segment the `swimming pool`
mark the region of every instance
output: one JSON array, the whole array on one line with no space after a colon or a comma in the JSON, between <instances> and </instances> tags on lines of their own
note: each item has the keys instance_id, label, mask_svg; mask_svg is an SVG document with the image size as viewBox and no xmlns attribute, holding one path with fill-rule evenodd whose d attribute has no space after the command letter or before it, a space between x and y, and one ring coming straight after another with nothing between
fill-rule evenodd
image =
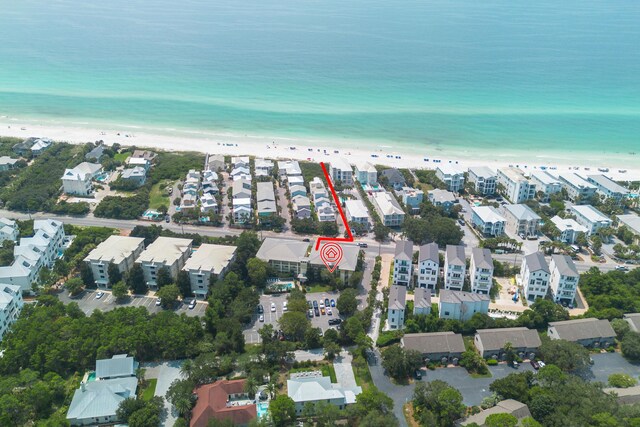
<instances>
[{"instance_id":1,"label":"swimming pool","mask_svg":"<svg viewBox=\"0 0 640 427\"><path fill-rule=\"evenodd\" d=\"M87 378L87 382L95 381L96 374L94 370L93 372L89 373L88 377Z\"/></svg>"},{"instance_id":2,"label":"swimming pool","mask_svg":"<svg viewBox=\"0 0 640 427\"><path fill-rule=\"evenodd\" d=\"M268 403L259 403L255 406L257 406L257 417L260 418L264 417L268 415Z\"/></svg>"}]
</instances>

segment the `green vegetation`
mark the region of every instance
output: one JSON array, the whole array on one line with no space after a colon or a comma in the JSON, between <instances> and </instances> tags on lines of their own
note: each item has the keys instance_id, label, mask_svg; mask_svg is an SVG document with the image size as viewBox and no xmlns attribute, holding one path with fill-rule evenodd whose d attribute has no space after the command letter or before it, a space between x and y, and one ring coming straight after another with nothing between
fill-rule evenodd
<instances>
[{"instance_id":1,"label":"green vegetation","mask_svg":"<svg viewBox=\"0 0 640 427\"><path fill-rule=\"evenodd\" d=\"M94 215L98 217L120 219L137 219L143 214L149 205L149 185L142 186L134 195L128 197L116 196L107 196L103 198L94 211Z\"/></svg>"},{"instance_id":2,"label":"green vegetation","mask_svg":"<svg viewBox=\"0 0 640 427\"><path fill-rule=\"evenodd\" d=\"M154 395L157 383L157 378L153 378L148 380L148 382L146 386L143 390L141 394L141 396L142 400L147 401L151 400L151 399Z\"/></svg>"},{"instance_id":3,"label":"green vegetation","mask_svg":"<svg viewBox=\"0 0 640 427\"><path fill-rule=\"evenodd\" d=\"M132 153L128 151L121 151L123 152L116 153L113 157L114 160L121 163L125 163L127 159L131 156Z\"/></svg>"},{"instance_id":4,"label":"green vegetation","mask_svg":"<svg viewBox=\"0 0 640 427\"><path fill-rule=\"evenodd\" d=\"M581 275L580 282L580 288L590 307L587 316L612 319L622 317L623 313L640 312L640 269L634 269L627 273L616 271L612 271L605 273L601 272L597 267L592 267L589 271Z\"/></svg>"},{"instance_id":5,"label":"green vegetation","mask_svg":"<svg viewBox=\"0 0 640 427\"><path fill-rule=\"evenodd\" d=\"M313 162L308 162L300 161L299 164L302 172L303 178L305 183L308 183L312 181L314 177L320 177L324 182L324 174L322 168L319 163Z\"/></svg>"},{"instance_id":6,"label":"green vegetation","mask_svg":"<svg viewBox=\"0 0 640 427\"><path fill-rule=\"evenodd\" d=\"M463 236L463 232L458 226L453 219L438 215L430 214L420 218L413 218L409 217L405 218L402 228L403 232L408 239L419 245L426 243L433 242L437 243L441 247L450 244L459 244Z\"/></svg>"},{"instance_id":7,"label":"green vegetation","mask_svg":"<svg viewBox=\"0 0 640 427\"><path fill-rule=\"evenodd\" d=\"M464 415L465 406L462 402L463 398L459 391L440 379L428 382L419 382L415 388L413 397L414 417L419 424L424 426L447 427L454 425L454 421L460 418Z\"/></svg>"},{"instance_id":8,"label":"green vegetation","mask_svg":"<svg viewBox=\"0 0 640 427\"><path fill-rule=\"evenodd\" d=\"M608 378L608 382L611 387L622 388L627 388L632 387L637 385L638 383L637 379L634 378L629 375L622 373L618 373L614 374L610 374Z\"/></svg>"},{"instance_id":9,"label":"green vegetation","mask_svg":"<svg viewBox=\"0 0 640 427\"><path fill-rule=\"evenodd\" d=\"M415 350L406 350L398 345L394 345L382 350L382 365L386 371L390 376L398 381L406 381L407 377L412 376L415 371L423 365L422 354Z\"/></svg>"},{"instance_id":10,"label":"green vegetation","mask_svg":"<svg viewBox=\"0 0 640 427\"><path fill-rule=\"evenodd\" d=\"M168 191L166 189L167 187L172 185L172 181L164 180L160 182L153 185L150 192L149 197L149 208L152 209L157 210L164 206L165 207L170 207L170 199Z\"/></svg>"},{"instance_id":11,"label":"green vegetation","mask_svg":"<svg viewBox=\"0 0 640 427\"><path fill-rule=\"evenodd\" d=\"M329 376L332 383L336 383L338 382L333 364L329 363L331 364L326 364L321 366L322 375L325 376Z\"/></svg>"},{"instance_id":12,"label":"green vegetation","mask_svg":"<svg viewBox=\"0 0 640 427\"><path fill-rule=\"evenodd\" d=\"M420 183L427 184L433 188L441 189L446 190L447 188L445 184L436 176L436 170L423 170L417 169L415 173Z\"/></svg>"}]
</instances>

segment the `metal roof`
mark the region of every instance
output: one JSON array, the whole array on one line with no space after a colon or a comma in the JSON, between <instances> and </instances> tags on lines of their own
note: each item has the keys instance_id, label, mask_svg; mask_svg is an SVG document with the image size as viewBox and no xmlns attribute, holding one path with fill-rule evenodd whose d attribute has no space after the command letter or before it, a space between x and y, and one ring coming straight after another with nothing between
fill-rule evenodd
<instances>
[{"instance_id":1,"label":"metal roof","mask_svg":"<svg viewBox=\"0 0 640 427\"><path fill-rule=\"evenodd\" d=\"M96 360L96 379L105 378L135 376L135 371L137 368L137 364L134 359L134 358L125 354L118 355L114 355L111 359L104 359Z\"/></svg>"}]
</instances>

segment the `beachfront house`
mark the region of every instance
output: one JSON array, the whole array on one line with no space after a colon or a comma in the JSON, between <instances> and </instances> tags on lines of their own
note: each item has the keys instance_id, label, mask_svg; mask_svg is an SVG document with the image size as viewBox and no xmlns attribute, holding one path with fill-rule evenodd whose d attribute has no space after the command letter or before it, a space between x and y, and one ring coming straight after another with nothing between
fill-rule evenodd
<instances>
[{"instance_id":1,"label":"beachfront house","mask_svg":"<svg viewBox=\"0 0 640 427\"><path fill-rule=\"evenodd\" d=\"M543 170L535 171L530 174L530 181L535 185L537 193L541 202L548 202L553 194L561 193L562 189L562 184L560 180L552 175L548 172Z\"/></svg>"},{"instance_id":2,"label":"beachfront house","mask_svg":"<svg viewBox=\"0 0 640 427\"><path fill-rule=\"evenodd\" d=\"M256 158L254 162L254 169L256 177L267 177L271 175L273 170L274 164L272 160L261 158Z\"/></svg>"},{"instance_id":3,"label":"beachfront house","mask_svg":"<svg viewBox=\"0 0 640 427\"><path fill-rule=\"evenodd\" d=\"M548 326L547 335L550 339L562 339L568 341L575 342L585 347L602 348L607 348L615 344L616 334L608 319L586 318L581 319L563 321L550 322Z\"/></svg>"},{"instance_id":4,"label":"beachfront house","mask_svg":"<svg viewBox=\"0 0 640 427\"><path fill-rule=\"evenodd\" d=\"M355 164L355 170L356 178L360 184L365 185L377 185L377 170L374 165L368 162L363 162Z\"/></svg>"},{"instance_id":5,"label":"beachfront house","mask_svg":"<svg viewBox=\"0 0 640 427\"><path fill-rule=\"evenodd\" d=\"M438 307L440 318L457 320L462 321L468 321L476 313L480 313L487 314L490 301L490 295L465 292L460 291L440 290L439 301Z\"/></svg>"},{"instance_id":6,"label":"beachfront house","mask_svg":"<svg viewBox=\"0 0 640 427\"><path fill-rule=\"evenodd\" d=\"M452 164L442 164L437 166L436 171L436 177L442 181L446 186L449 191L454 192L460 192L464 187L464 172L458 167Z\"/></svg>"},{"instance_id":7,"label":"beachfront house","mask_svg":"<svg viewBox=\"0 0 640 427\"><path fill-rule=\"evenodd\" d=\"M571 245L575 243L576 239L580 233L587 233L588 229L577 222L571 218L562 218L557 215L551 218L552 223L556 226L560 233L557 239L558 240L564 243Z\"/></svg>"},{"instance_id":8,"label":"beachfront house","mask_svg":"<svg viewBox=\"0 0 640 427\"><path fill-rule=\"evenodd\" d=\"M94 163L83 162L71 169L66 169L62 177L63 190L67 194L81 196L89 196L93 194L94 190L92 183L96 176L102 172L102 165Z\"/></svg>"},{"instance_id":9,"label":"beachfront house","mask_svg":"<svg viewBox=\"0 0 640 427\"><path fill-rule=\"evenodd\" d=\"M19 229L17 223L13 220L6 218L0 217L0 244L2 244L5 240L9 240L14 242L18 240Z\"/></svg>"},{"instance_id":10,"label":"beachfront house","mask_svg":"<svg viewBox=\"0 0 640 427\"><path fill-rule=\"evenodd\" d=\"M158 273L162 268L167 268L171 278L176 279L179 271L183 268L192 251L192 239L175 238L160 236L141 253L136 262L141 265L143 271L146 284L153 289L157 289L158 285L157 283Z\"/></svg>"},{"instance_id":11,"label":"beachfront house","mask_svg":"<svg viewBox=\"0 0 640 427\"><path fill-rule=\"evenodd\" d=\"M38 157L40 155L53 144L53 140L46 138L30 137L21 142L17 143L12 146L12 150L18 155L22 157L27 157L31 153L34 157Z\"/></svg>"},{"instance_id":12,"label":"beachfront house","mask_svg":"<svg viewBox=\"0 0 640 427\"><path fill-rule=\"evenodd\" d=\"M468 170L468 181L474 185L474 189L477 194L484 196L490 196L496 193L497 174L491 169L485 166L479 166L477 167L470 167Z\"/></svg>"},{"instance_id":13,"label":"beachfront house","mask_svg":"<svg viewBox=\"0 0 640 427\"><path fill-rule=\"evenodd\" d=\"M583 226L587 229L587 235L592 235L597 233L602 228L611 227L613 221L591 205L575 205L571 207L571 212L575 215L577 223Z\"/></svg>"},{"instance_id":14,"label":"beachfront house","mask_svg":"<svg viewBox=\"0 0 640 427\"><path fill-rule=\"evenodd\" d=\"M113 284L109 275L109 267L112 263L121 275L129 271L133 266L136 258L141 254L144 249L144 238L115 235L108 238L91 251L85 258L84 261L90 267L95 284L99 287L109 287Z\"/></svg>"},{"instance_id":15,"label":"beachfront house","mask_svg":"<svg viewBox=\"0 0 640 427\"><path fill-rule=\"evenodd\" d=\"M209 286L216 281L224 278L229 266L235 258L236 251L236 247L232 246L209 244L203 244L194 250L193 254L186 261L182 270L188 272L192 293L199 299L205 300L209 291Z\"/></svg>"},{"instance_id":16,"label":"beachfront house","mask_svg":"<svg viewBox=\"0 0 640 427\"><path fill-rule=\"evenodd\" d=\"M371 198L373 205L385 226L392 227L400 227L404 221L405 214L403 209L400 206L396 199L391 193L385 191L383 192L375 192Z\"/></svg>"},{"instance_id":17,"label":"beachfront house","mask_svg":"<svg viewBox=\"0 0 640 427\"><path fill-rule=\"evenodd\" d=\"M224 171L226 168L225 162L224 155L215 154L207 154L205 162L204 171L210 171L218 173Z\"/></svg>"},{"instance_id":18,"label":"beachfront house","mask_svg":"<svg viewBox=\"0 0 640 427\"><path fill-rule=\"evenodd\" d=\"M252 179L252 175L251 175L249 167L241 166L237 166L232 169L232 170L229 175L234 181L241 180L251 181Z\"/></svg>"},{"instance_id":19,"label":"beachfront house","mask_svg":"<svg viewBox=\"0 0 640 427\"><path fill-rule=\"evenodd\" d=\"M257 258L269 263L270 267L277 273L284 273L291 274L297 278L299 274L306 273L307 267L307 255L309 248L309 243L296 240L283 239L277 238L266 238L256 254Z\"/></svg>"},{"instance_id":20,"label":"beachfront house","mask_svg":"<svg viewBox=\"0 0 640 427\"><path fill-rule=\"evenodd\" d=\"M640 244L640 217L635 214L626 214L624 215L617 215L618 223L618 227L626 227L634 236L634 241L636 244Z\"/></svg>"},{"instance_id":21,"label":"beachfront house","mask_svg":"<svg viewBox=\"0 0 640 427\"><path fill-rule=\"evenodd\" d=\"M272 181L262 182L257 183L257 190L256 194L257 202L257 212L260 223L270 222L272 218L278 214L275 199L274 187Z\"/></svg>"},{"instance_id":22,"label":"beachfront house","mask_svg":"<svg viewBox=\"0 0 640 427\"><path fill-rule=\"evenodd\" d=\"M501 236L504 232L506 221L504 217L499 213L497 209L492 206L475 206L471 208L472 212L472 221L473 227L479 231L484 236L494 237Z\"/></svg>"},{"instance_id":23,"label":"beachfront house","mask_svg":"<svg viewBox=\"0 0 640 427\"><path fill-rule=\"evenodd\" d=\"M525 256L523 261L518 279L524 291L525 297L528 301L532 302L539 298L545 298L548 292L550 275L550 270L546 260L541 252L535 252Z\"/></svg>"},{"instance_id":24,"label":"beachfront house","mask_svg":"<svg viewBox=\"0 0 640 427\"><path fill-rule=\"evenodd\" d=\"M391 169L386 169L381 172L381 174L384 179L388 184L388 185L392 186L394 190L398 190L405 186L406 186L406 182L402 172L395 168L389 168Z\"/></svg>"},{"instance_id":25,"label":"beachfront house","mask_svg":"<svg viewBox=\"0 0 640 427\"><path fill-rule=\"evenodd\" d=\"M146 181L146 170L142 167L136 166L138 167L128 168L121 172L121 179L126 182L130 182L137 187L143 186Z\"/></svg>"},{"instance_id":26,"label":"beachfront house","mask_svg":"<svg viewBox=\"0 0 640 427\"><path fill-rule=\"evenodd\" d=\"M551 256L550 271L550 287L553 300L564 305L572 305L574 301L578 286L580 276L573 261L569 256L564 255L555 254Z\"/></svg>"},{"instance_id":27,"label":"beachfront house","mask_svg":"<svg viewBox=\"0 0 640 427\"><path fill-rule=\"evenodd\" d=\"M480 354L484 358L489 358L497 360L505 360L506 356L505 347L508 342L514 353L522 359L534 359L541 344L541 340L537 330L524 327L514 327L512 328L484 329L478 329L474 337L474 343Z\"/></svg>"},{"instance_id":28,"label":"beachfront house","mask_svg":"<svg viewBox=\"0 0 640 427\"><path fill-rule=\"evenodd\" d=\"M431 312L431 290L426 288L416 288L414 292L414 303L413 312L414 316L417 315L429 315Z\"/></svg>"},{"instance_id":29,"label":"beachfront house","mask_svg":"<svg viewBox=\"0 0 640 427\"><path fill-rule=\"evenodd\" d=\"M457 200L455 194L449 191L445 190L438 189L428 190L428 199L434 206L438 207L442 207L444 211L449 212Z\"/></svg>"},{"instance_id":30,"label":"beachfront house","mask_svg":"<svg viewBox=\"0 0 640 427\"><path fill-rule=\"evenodd\" d=\"M506 220L506 225L505 230L522 238L537 237L540 229L541 217L534 212L530 207L524 204L508 204L504 206L503 214Z\"/></svg>"},{"instance_id":31,"label":"beachfront house","mask_svg":"<svg viewBox=\"0 0 640 427\"><path fill-rule=\"evenodd\" d=\"M409 187L403 187L398 193L404 205L409 208L411 213L416 214L420 212L420 208L423 201L424 193L422 190Z\"/></svg>"},{"instance_id":32,"label":"beachfront house","mask_svg":"<svg viewBox=\"0 0 640 427\"><path fill-rule=\"evenodd\" d=\"M497 183L501 188L503 197L504 196L513 203L521 203L527 200L534 199L536 195L536 185L525 178L524 174L520 169L513 167L509 167L507 168L500 168L497 172Z\"/></svg>"},{"instance_id":33,"label":"beachfront house","mask_svg":"<svg viewBox=\"0 0 640 427\"><path fill-rule=\"evenodd\" d=\"M485 248L473 247L472 250L470 262L470 273L471 292L478 293L489 294L493 283L493 274L494 268L490 249Z\"/></svg>"},{"instance_id":34,"label":"beachfront house","mask_svg":"<svg viewBox=\"0 0 640 427\"><path fill-rule=\"evenodd\" d=\"M566 191L569 199L574 203L579 204L589 203L589 201L596 193L597 187L575 173L562 173L559 177L563 187Z\"/></svg>"},{"instance_id":35,"label":"beachfront house","mask_svg":"<svg viewBox=\"0 0 640 427\"><path fill-rule=\"evenodd\" d=\"M330 165L330 176L334 183L340 182L344 186L353 186L353 171L351 165L343 158L339 157L331 160Z\"/></svg>"},{"instance_id":36,"label":"beachfront house","mask_svg":"<svg viewBox=\"0 0 640 427\"><path fill-rule=\"evenodd\" d=\"M20 286L7 284L0 284L0 342L5 334L17 320L20 314L24 304L21 288Z\"/></svg>"},{"instance_id":37,"label":"beachfront house","mask_svg":"<svg viewBox=\"0 0 640 427\"><path fill-rule=\"evenodd\" d=\"M445 253L444 280L444 287L448 290L462 290L466 272L466 259L464 249L464 247L460 245L447 245Z\"/></svg>"},{"instance_id":38,"label":"beachfront house","mask_svg":"<svg viewBox=\"0 0 640 427\"><path fill-rule=\"evenodd\" d=\"M401 340L401 346L406 350L414 350L419 352L422 356L426 364L430 364L431 362L447 364L451 363L457 364L462 354L465 350L464 342L461 334L457 334L450 331L445 332L419 333L404 334Z\"/></svg>"},{"instance_id":39,"label":"beachfront house","mask_svg":"<svg viewBox=\"0 0 640 427\"><path fill-rule=\"evenodd\" d=\"M596 187L596 192L604 197L613 199L619 202L628 197L630 191L604 175L600 174L601 175L589 175L586 177L588 182Z\"/></svg>"},{"instance_id":40,"label":"beachfront house","mask_svg":"<svg viewBox=\"0 0 640 427\"><path fill-rule=\"evenodd\" d=\"M320 371L313 371L311 372L302 372L290 374L290 378L287 382L287 391L288 395L293 401L295 405L295 412L297 416L303 415L304 408L322 403L327 403L336 407L340 410L345 409L347 406L356 402L356 396L362 392L361 386L355 386L351 388L345 388L339 383L332 383L329 376L323 376Z\"/></svg>"},{"instance_id":41,"label":"beachfront house","mask_svg":"<svg viewBox=\"0 0 640 427\"><path fill-rule=\"evenodd\" d=\"M413 257L413 242L405 240L396 241L395 251L393 273L393 284L405 286L409 286L411 284L411 280L413 276L413 265L412 261Z\"/></svg>"},{"instance_id":42,"label":"beachfront house","mask_svg":"<svg viewBox=\"0 0 640 427\"><path fill-rule=\"evenodd\" d=\"M416 288L425 288L436 291L439 275L439 267L440 263L438 245L434 242L420 246L418 257L417 275Z\"/></svg>"},{"instance_id":43,"label":"beachfront house","mask_svg":"<svg viewBox=\"0 0 640 427\"><path fill-rule=\"evenodd\" d=\"M404 325L406 305L406 298L407 286L391 285L389 292L387 318L389 329L401 329Z\"/></svg>"},{"instance_id":44,"label":"beachfront house","mask_svg":"<svg viewBox=\"0 0 640 427\"><path fill-rule=\"evenodd\" d=\"M277 162L278 168L278 174L281 178L286 177L288 178L292 176L302 176L302 172L300 167L298 161L294 160L286 160Z\"/></svg>"},{"instance_id":45,"label":"beachfront house","mask_svg":"<svg viewBox=\"0 0 640 427\"><path fill-rule=\"evenodd\" d=\"M190 423L190 427L206 427L212 425L223 425L246 426L257 417L257 411L256 398L251 399L246 391L246 379L240 379L230 380L222 379L209 384L205 384L200 386L195 389L194 393L196 397L194 406L191 412Z\"/></svg>"},{"instance_id":46,"label":"beachfront house","mask_svg":"<svg viewBox=\"0 0 640 427\"><path fill-rule=\"evenodd\" d=\"M371 222L368 211L364 204L361 200L346 200L345 203L345 214L349 223L355 223L362 224L368 230L370 227Z\"/></svg>"},{"instance_id":47,"label":"beachfront house","mask_svg":"<svg viewBox=\"0 0 640 427\"><path fill-rule=\"evenodd\" d=\"M16 164L19 160L6 156L0 156L0 172L10 170L14 168Z\"/></svg>"}]
</instances>

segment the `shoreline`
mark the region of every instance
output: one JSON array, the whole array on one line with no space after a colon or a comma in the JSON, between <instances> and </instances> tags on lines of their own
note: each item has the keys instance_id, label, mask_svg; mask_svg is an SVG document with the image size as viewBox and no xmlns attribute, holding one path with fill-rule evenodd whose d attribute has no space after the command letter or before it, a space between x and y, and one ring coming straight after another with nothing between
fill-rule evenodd
<instances>
[{"instance_id":1,"label":"shoreline","mask_svg":"<svg viewBox=\"0 0 640 427\"><path fill-rule=\"evenodd\" d=\"M559 153L536 154L524 152L496 153L474 153L470 147L459 153L455 150L420 148L425 154L417 154L415 149L406 145L396 145L392 142L380 141L352 141L320 138L270 137L245 134L219 133L204 130L152 129L130 125L106 125L102 128L45 124L1 116L0 121L0 136L26 138L33 136L50 138L55 141L77 144L102 140L109 145L116 143L122 145L161 149L169 151L193 151L214 154L237 155L252 155L277 159L290 159L329 162L334 155L345 157L350 164L366 162L400 168L434 169L440 164L456 164L465 171L469 166L487 166L495 169L511 165L520 167L524 172L540 170L540 166L557 168L549 172L556 174L570 171L587 174L603 173L615 180L631 181L640 179L640 157L636 163L632 154L623 155L618 153L608 156L596 153L566 153L567 157L561 157ZM366 150L344 146L348 142L372 147ZM615 165L617 157L624 157L624 163ZM609 172L599 172L598 168L609 167ZM627 170L623 174L618 170Z\"/></svg>"}]
</instances>

